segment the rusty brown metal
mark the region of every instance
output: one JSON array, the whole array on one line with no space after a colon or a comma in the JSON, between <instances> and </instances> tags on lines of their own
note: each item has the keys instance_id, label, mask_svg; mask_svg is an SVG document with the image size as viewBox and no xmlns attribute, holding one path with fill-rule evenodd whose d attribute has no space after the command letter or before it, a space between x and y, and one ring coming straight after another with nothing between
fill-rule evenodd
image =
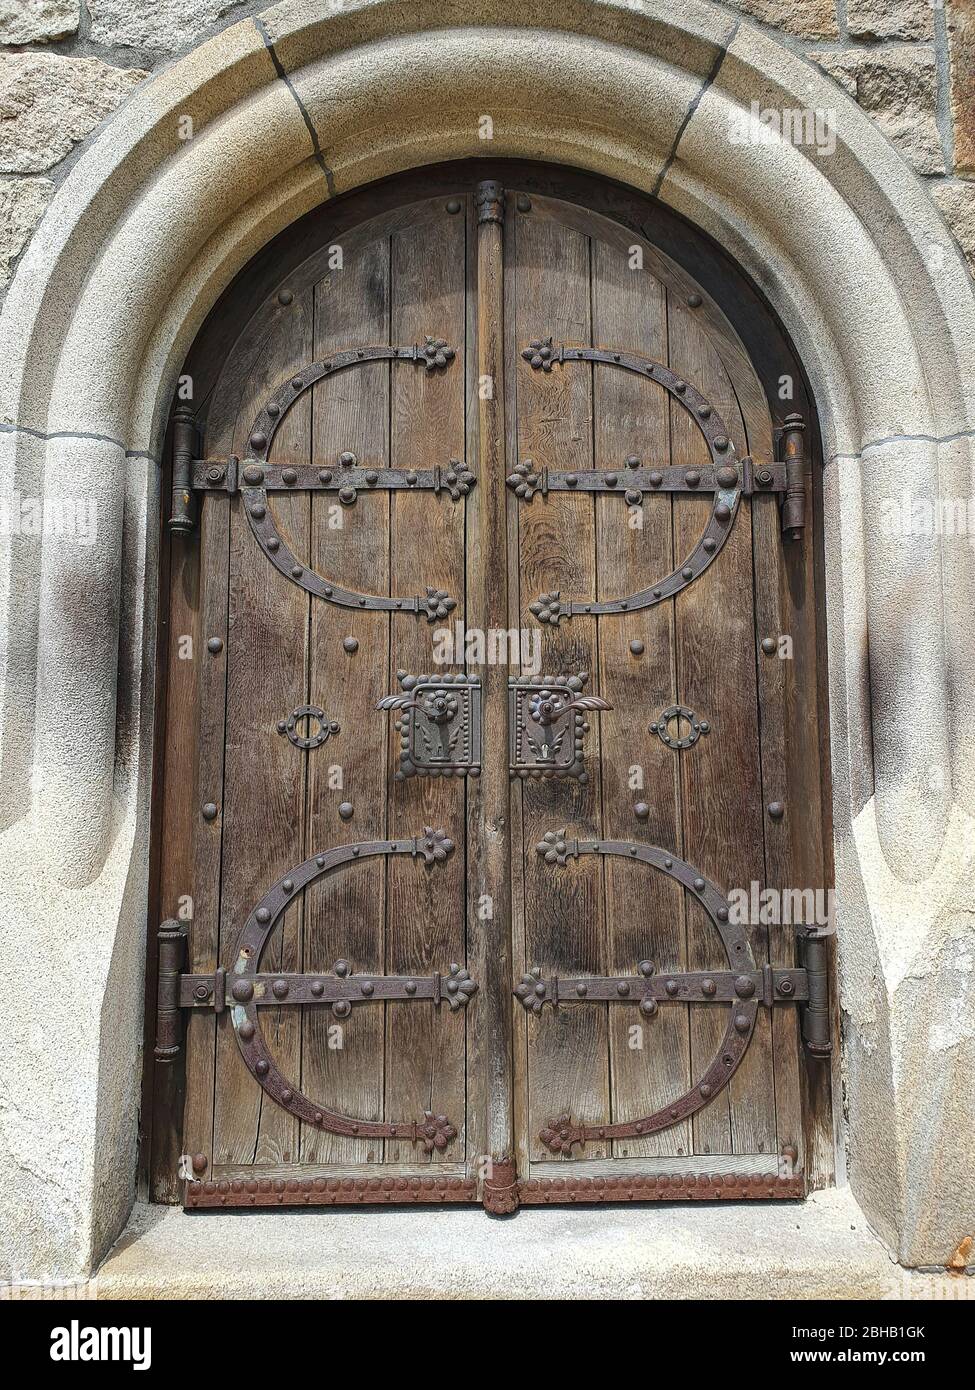
<instances>
[{"instance_id":1,"label":"rusty brown metal","mask_svg":"<svg viewBox=\"0 0 975 1390\"><path fill-rule=\"evenodd\" d=\"M484 1178L482 1193L482 1203L485 1210L494 1215L506 1215L515 1212L519 1205L519 1189L515 1160L509 1156L489 1162Z\"/></svg>"},{"instance_id":2,"label":"rusty brown metal","mask_svg":"<svg viewBox=\"0 0 975 1390\"><path fill-rule=\"evenodd\" d=\"M262 1178L204 1181L186 1181L184 1205L188 1208L311 1206L417 1203L476 1203L478 1186L472 1178L441 1177L434 1170L430 1176L417 1177L329 1178Z\"/></svg>"},{"instance_id":3,"label":"rusty brown metal","mask_svg":"<svg viewBox=\"0 0 975 1390\"><path fill-rule=\"evenodd\" d=\"M157 933L158 953L158 969L155 1056L158 1061L170 1062L179 1054L181 1042L180 974L185 948L185 936L179 923L173 918L162 923Z\"/></svg>"},{"instance_id":4,"label":"rusty brown metal","mask_svg":"<svg viewBox=\"0 0 975 1390\"><path fill-rule=\"evenodd\" d=\"M806 427L802 415L792 414L785 419L782 435L782 448L785 462L786 486L781 519L782 530L789 540L800 540L805 524L805 471L806 465L804 437Z\"/></svg>"},{"instance_id":5,"label":"rusty brown metal","mask_svg":"<svg viewBox=\"0 0 975 1390\"><path fill-rule=\"evenodd\" d=\"M786 1177L771 1175L701 1175L689 1174L627 1175L616 1177L561 1177L529 1179L519 1184L520 1205L542 1205L568 1203L658 1201L722 1201L747 1199L796 1200L805 1197L805 1179L802 1173Z\"/></svg>"}]
</instances>

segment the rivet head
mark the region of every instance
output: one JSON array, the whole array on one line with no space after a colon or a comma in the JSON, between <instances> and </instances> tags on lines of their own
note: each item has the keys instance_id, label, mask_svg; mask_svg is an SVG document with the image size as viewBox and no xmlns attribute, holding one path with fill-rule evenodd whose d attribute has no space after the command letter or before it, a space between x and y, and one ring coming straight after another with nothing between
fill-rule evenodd
<instances>
[{"instance_id":1,"label":"rivet head","mask_svg":"<svg viewBox=\"0 0 975 1390\"><path fill-rule=\"evenodd\" d=\"M737 1031L741 1033L747 1032L751 1026L750 1021L748 1016L744 1014L737 1014L734 1019L734 1026Z\"/></svg>"},{"instance_id":2,"label":"rivet head","mask_svg":"<svg viewBox=\"0 0 975 1390\"><path fill-rule=\"evenodd\" d=\"M201 1153L196 1153L192 1159L192 1165L194 1173L201 1173L205 1172L208 1166L208 1161L207 1156Z\"/></svg>"},{"instance_id":3,"label":"rivet head","mask_svg":"<svg viewBox=\"0 0 975 1390\"><path fill-rule=\"evenodd\" d=\"M298 472L293 468L289 467L282 470L282 480L287 486L292 486L298 482Z\"/></svg>"},{"instance_id":4,"label":"rivet head","mask_svg":"<svg viewBox=\"0 0 975 1390\"><path fill-rule=\"evenodd\" d=\"M270 921L271 917L270 910L266 907L260 907L255 914L255 916L257 921L262 924L265 924Z\"/></svg>"},{"instance_id":5,"label":"rivet head","mask_svg":"<svg viewBox=\"0 0 975 1390\"><path fill-rule=\"evenodd\" d=\"M246 1041L250 1041L254 1036L255 1032L255 1028L253 1024L250 1020L246 1020L238 1027L238 1036Z\"/></svg>"},{"instance_id":6,"label":"rivet head","mask_svg":"<svg viewBox=\"0 0 975 1390\"><path fill-rule=\"evenodd\" d=\"M726 523L730 519L731 511L727 503L723 502L718 502L714 509L714 516L716 520L722 523Z\"/></svg>"},{"instance_id":7,"label":"rivet head","mask_svg":"<svg viewBox=\"0 0 975 1390\"><path fill-rule=\"evenodd\" d=\"M210 993L210 989L206 984L197 985L194 991L194 997L202 1002L208 1000Z\"/></svg>"},{"instance_id":8,"label":"rivet head","mask_svg":"<svg viewBox=\"0 0 975 1390\"><path fill-rule=\"evenodd\" d=\"M716 479L720 486L727 488L735 486L738 481L738 474L736 470L729 466L725 466L717 470Z\"/></svg>"},{"instance_id":9,"label":"rivet head","mask_svg":"<svg viewBox=\"0 0 975 1390\"><path fill-rule=\"evenodd\" d=\"M681 571L682 577L685 581L689 581L693 579L694 575L694 572L692 568L688 566Z\"/></svg>"},{"instance_id":10,"label":"rivet head","mask_svg":"<svg viewBox=\"0 0 975 1390\"><path fill-rule=\"evenodd\" d=\"M310 989L313 996L320 998L324 993L324 982L316 980L311 983Z\"/></svg>"},{"instance_id":11,"label":"rivet head","mask_svg":"<svg viewBox=\"0 0 975 1390\"><path fill-rule=\"evenodd\" d=\"M221 638L215 636L208 639L207 646L208 651L214 655L219 654L223 649L224 644Z\"/></svg>"},{"instance_id":12,"label":"rivet head","mask_svg":"<svg viewBox=\"0 0 975 1390\"><path fill-rule=\"evenodd\" d=\"M652 470L649 475L649 481L652 486L657 487L661 486L663 482L663 473L658 470Z\"/></svg>"},{"instance_id":13,"label":"rivet head","mask_svg":"<svg viewBox=\"0 0 975 1390\"><path fill-rule=\"evenodd\" d=\"M276 998L283 999L289 994L289 982L281 978L274 981L272 985L272 991Z\"/></svg>"},{"instance_id":14,"label":"rivet head","mask_svg":"<svg viewBox=\"0 0 975 1390\"><path fill-rule=\"evenodd\" d=\"M777 644L774 638L769 636L762 639L761 648L764 654L768 656L774 655L777 649Z\"/></svg>"},{"instance_id":15,"label":"rivet head","mask_svg":"<svg viewBox=\"0 0 975 1390\"><path fill-rule=\"evenodd\" d=\"M779 993L785 996L789 996L793 994L795 986L793 981L787 977L778 982L777 987Z\"/></svg>"},{"instance_id":16,"label":"rivet head","mask_svg":"<svg viewBox=\"0 0 975 1390\"><path fill-rule=\"evenodd\" d=\"M638 819L645 820L649 817L650 811L649 805L642 801L635 804L634 809L634 813Z\"/></svg>"},{"instance_id":17,"label":"rivet head","mask_svg":"<svg viewBox=\"0 0 975 1390\"><path fill-rule=\"evenodd\" d=\"M630 991L630 987L628 983L624 981L619 981L616 986L617 992L620 996L624 996L628 995Z\"/></svg>"},{"instance_id":18,"label":"rivet head","mask_svg":"<svg viewBox=\"0 0 975 1390\"><path fill-rule=\"evenodd\" d=\"M337 1017L347 1017L351 1012L351 1005L349 1001L345 1000L339 1000L334 1002L332 1006L333 1014Z\"/></svg>"},{"instance_id":19,"label":"rivet head","mask_svg":"<svg viewBox=\"0 0 975 1390\"><path fill-rule=\"evenodd\" d=\"M703 303L703 298L699 293L695 292L688 297L687 303L690 307L695 309L701 307Z\"/></svg>"},{"instance_id":20,"label":"rivet head","mask_svg":"<svg viewBox=\"0 0 975 1390\"><path fill-rule=\"evenodd\" d=\"M343 639L343 648L345 652L351 654L357 651L359 646L358 640L352 636L348 636Z\"/></svg>"},{"instance_id":21,"label":"rivet head","mask_svg":"<svg viewBox=\"0 0 975 1390\"><path fill-rule=\"evenodd\" d=\"M715 449L722 452L728 449L730 442L727 436L720 435L715 437L714 442Z\"/></svg>"},{"instance_id":22,"label":"rivet head","mask_svg":"<svg viewBox=\"0 0 975 1390\"><path fill-rule=\"evenodd\" d=\"M214 820L219 812L216 803L208 802L203 805L202 810L203 818L208 821Z\"/></svg>"},{"instance_id":23,"label":"rivet head","mask_svg":"<svg viewBox=\"0 0 975 1390\"><path fill-rule=\"evenodd\" d=\"M212 466L206 470L207 481L211 483L218 483L224 478L224 469L219 466Z\"/></svg>"},{"instance_id":24,"label":"rivet head","mask_svg":"<svg viewBox=\"0 0 975 1390\"><path fill-rule=\"evenodd\" d=\"M767 809L769 817L774 820L780 820L784 815L785 808L783 803L778 801L769 802Z\"/></svg>"},{"instance_id":25,"label":"rivet head","mask_svg":"<svg viewBox=\"0 0 975 1390\"><path fill-rule=\"evenodd\" d=\"M516 206L518 211L525 213L531 210L532 205L530 197L526 194L519 194L516 201Z\"/></svg>"},{"instance_id":26,"label":"rivet head","mask_svg":"<svg viewBox=\"0 0 975 1390\"><path fill-rule=\"evenodd\" d=\"M654 1016L658 1010L658 1005L656 1000L651 997L646 997L641 1000L640 1007L641 1012L647 1016Z\"/></svg>"},{"instance_id":27,"label":"rivet head","mask_svg":"<svg viewBox=\"0 0 975 1390\"><path fill-rule=\"evenodd\" d=\"M338 811L340 818L344 820L350 820L354 814L354 808L352 802L342 802L339 806Z\"/></svg>"},{"instance_id":28,"label":"rivet head","mask_svg":"<svg viewBox=\"0 0 975 1390\"><path fill-rule=\"evenodd\" d=\"M262 431L257 431L250 436L250 443L252 447L258 450L263 450L267 443L267 437Z\"/></svg>"},{"instance_id":29,"label":"rivet head","mask_svg":"<svg viewBox=\"0 0 975 1390\"><path fill-rule=\"evenodd\" d=\"M459 199L454 198L447 201L445 208L446 212L451 215L455 215L459 213L461 209L461 203Z\"/></svg>"},{"instance_id":30,"label":"rivet head","mask_svg":"<svg viewBox=\"0 0 975 1390\"><path fill-rule=\"evenodd\" d=\"M629 649L632 654L636 656L642 655L645 649L645 645L643 641L639 639L632 639L629 643Z\"/></svg>"},{"instance_id":31,"label":"rivet head","mask_svg":"<svg viewBox=\"0 0 975 1390\"><path fill-rule=\"evenodd\" d=\"M707 997L714 997L717 987L714 980L708 978L703 981L701 985L701 993Z\"/></svg>"},{"instance_id":32,"label":"rivet head","mask_svg":"<svg viewBox=\"0 0 975 1390\"><path fill-rule=\"evenodd\" d=\"M771 471L767 469L761 469L756 474L756 481L763 486L767 486L771 484L773 480L773 476Z\"/></svg>"},{"instance_id":33,"label":"rivet head","mask_svg":"<svg viewBox=\"0 0 975 1390\"><path fill-rule=\"evenodd\" d=\"M652 961L648 960L644 960L639 963L638 969L645 978L651 976L654 972L654 965Z\"/></svg>"},{"instance_id":34,"label":"rivet head","mask_svg":"<svg viewBox=\"0 0 975 1390\"><path fill-rule=\"evenodd\" d=\"M638 456L632 455L626 458L625 462L627 467L633 469L639 468L641 465L641 460Z\"/></svg>"},{"instance_id":35,"label":"rivet head","mask_svg":"<svg viewBox=\"0 0 975 1390\"><path fill-rule=\"evenodd\" d=\"M665 982L665 990L669 997L676 997L679 992L679 985L677 981L672 979L670 979Z\"/></svg>"},{"instance_id":36,"label":"rivet head","mask_svg":"<svg viewBox=\"0 0 975 1390\"><path fill-rule=\"evenodd\" d=\"M293 301L293 293L287 289L283 289L278 292L278 302L284 306L290 305Z\"/></svg>"},{"instance_id":37,"label":"rivet head","mask_svg":"<svg viewBox=\"0 0 975 1390\"><path fill-rule=\"evenodd\" d=\"M690 470L685 473L685 482L688 487L695 488L700 484L701 478L701 474L696 470Z\"/></svg>"},{"instance_id":38,"label":"rivet head","mask_svg":"<svg viewBox=\"0 0 975 1390\"><path fill-rule=\"evenodd\" d=\"M749 976L743 975L736 978L734 987L736 994L741 998L747 998L754 994L755 990L755 983Z\"/></svg>"},{"instance_id":39,"label":"rivet head","mask_svg":"<svg viewBox=\"0 0 975 1390\"><path fill-rule=\"evenodd\" d=\"M702 1083L699 1088L700 1095L706 1099L711 1095L712 1087L707 1083Z\"/></svg>"},{"instance_id":40,"label":"rivet head","mask_svg":"<svg viewBox=\"0 0 975 1390\"><path fill-rule=\"evenodd\" d=\"M267 1061L262 1058L255 1063L255 1071L262 1076L267 1076L269 1069L269 1065Z\"/></svg>"},{"instance_id":41,"label":"rivet head","mask_svg":"<svg viewBox=\"0 0 975 1390\"><path fill-rule=\"evenodd\" d=\"M243 478L245 482L250 485L258 485L263 481L264 475L263 469L256 465L250 464L245 467L243 471Z\"/></svg>"},{"instance_id":42,"label":"rivet head","mask_svg":"<svg viewBox=\"0 0 975 1390\"><path fill-rule=\"evenodd\" d=\"M235 1000L239 1002L247 1002L253 998L254 991L253 984L250 980L240 979L233 984L231 992Z\"/></svg>"}]
</instances>

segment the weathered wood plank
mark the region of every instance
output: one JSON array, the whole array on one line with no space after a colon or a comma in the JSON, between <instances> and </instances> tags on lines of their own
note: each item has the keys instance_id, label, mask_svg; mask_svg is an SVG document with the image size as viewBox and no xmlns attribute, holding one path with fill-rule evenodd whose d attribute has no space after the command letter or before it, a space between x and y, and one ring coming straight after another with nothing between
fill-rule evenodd
<instances>
[{"instance_id":1,"label":"weathered wood plank","mask_svg":"<svg viewBox=\"0 0 975 1390\"><path fill-rule=\"evenodd\" d=\"M603 775L603 835L612 838L644 840L681 852L678 765L649 730L651 714L674 702L674 607L670 603L627 614L599 618L599 689L614 707L600 716ZM639 961L650 959L659 971L686 969L683 891L665 876L613 858L606 863L608 973L635 973ZM662 1010L651 1021L619 1009L609 1009L613 1120L630 1120L652 1112L685 1091L689 1084L689 1025L686 1007ZM618 496L596 497L598 598L607 600L638 591L673 566L672 501L668 496L646 498L643 506L631 508ZM663 287L632 263L629 252L593 241L593 325L596 345L640 352L662 361L667 357L666 297ZM608 366L595 369L595 466L626 472L626 458L637 457L647 466L670 462L669 399L660 387ZM686 1122L654 1136L613 1142L619 1157L691 1152L690 1126ZM642 802L649 808L645 818L637 818L634 808Z\"/></svg>"},{"instance_id":2,"label":"weathered wood plank","mask_svg":"<svg viewBox=\"0 0 975 1390\"><path fill-rule=\"evenodd\" d=\"M458 353L446 370L429 373L410 363L395 366L391 410L391 462L394 467L428 468L465 458L466 249L464 216L449 214L439 199L428 224L417 222L392 237L392 338L396 343L422 342L427 335L445 339ZM390 785L389 835L420 834L424 825L442 827L458 847L452 857L432 870L398 857L388 865L389 922L386 970L390 973L445 971L451 962L466 959L464 831L465 799L463 780L417 777ZM425 1108L449 1115L460 1136L436 1161L456 1161L463 1150L466 1079L465 1011L422 1009L408 1002L387 1005L386 1119L421 1118ZM429 584L459 600L451 620L464 618L464 508L447 497L399 492L393 500L391 526L391 584L394 593L423 595ZM395 667L416 674L435 670L432 626L406 615L393 619L389 691L396 689ZM390 1161L423 1161L406 1143L391 1140L386 1147ZM391 740L390 776L398 766L398 740ZM451 662L439 669L463 669L463 663Z\"/></svg>"}]
</instances>

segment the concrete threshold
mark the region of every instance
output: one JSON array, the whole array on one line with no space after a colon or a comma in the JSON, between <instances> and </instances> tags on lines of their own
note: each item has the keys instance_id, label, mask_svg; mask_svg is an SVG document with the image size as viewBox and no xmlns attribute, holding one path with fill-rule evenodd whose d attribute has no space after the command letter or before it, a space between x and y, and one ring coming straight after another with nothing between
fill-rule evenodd
<instances>
[{"instance_id":1,"label":"concrete threshold","mask_svg":"<svg viewBox=\"0 0 975 1390\"><path fill-rule=\"evenodd\" d=\"M610 1299L826 1299L945 1298L975 1296L975 1279L907 1272L897 1265L869 1229L848 1188L816 1193L804 1203L673 1204L525 1209L512 1218L490 1218L476 1207L377 1208L185 1213L175 1208L140 1205L97 1274L92 1292L99 1299Z\"/></svg>"}]
</instances>

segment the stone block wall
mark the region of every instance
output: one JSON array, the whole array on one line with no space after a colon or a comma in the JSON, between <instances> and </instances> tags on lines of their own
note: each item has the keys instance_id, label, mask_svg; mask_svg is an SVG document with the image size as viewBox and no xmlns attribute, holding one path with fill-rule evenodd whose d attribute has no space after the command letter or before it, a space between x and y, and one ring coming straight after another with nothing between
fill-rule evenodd
<instances>
[{"instance_id":1,"label":"stone block wall","mask_svg":"<svg viewBox=\"0 0 975 1390\"><path fill-rule=\"evenodd\" d=\"M146 76L224 27L264 7L268 0L152 0L0 0L0 296L6 288L17 260L57 186L76 160L86 139ZM975 0L715 0L716 7L776 34L795 51L825 70L869 115L924 180L975 273ZM634 9L639 0L619 0ZM682 10L688 0L672 0Z\"/></svg>"}]
</instances>

